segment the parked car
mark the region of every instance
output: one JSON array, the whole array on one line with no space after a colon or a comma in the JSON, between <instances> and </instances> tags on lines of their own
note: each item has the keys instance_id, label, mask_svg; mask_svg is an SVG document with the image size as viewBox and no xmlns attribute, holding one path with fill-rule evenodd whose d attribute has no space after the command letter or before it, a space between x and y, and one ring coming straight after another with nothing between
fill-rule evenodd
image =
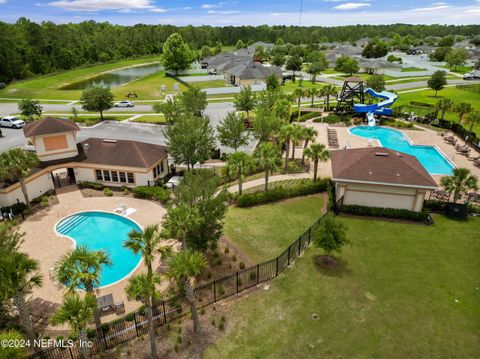
<instances>
[{"instance_id":1,"label":"parked car","mask_svg":"<svg viewBox=\"0 0 480 359\"><path fill-rule=\"evenodd\" d=\"M123 100L125 101L116 102L114 105L114 107L134 107L134 103L133 101Z\"/></svg>"},{"instance_id":2,"label":"parked car","mask_svg":"<svg viewBox=\"0 0 480 359\"><path fill-rule=\"evenodd\" d=\"M178 176L174 176L169 179L169 181L164 185L169 189L173 189L178 186L183 179L183 177Z\"/></svg>"},{"instance_id":3,"label":"parked car","mask_svg":"<svg viewBox=\"0 0 480 359\"><path fill-rule=\"evenodd\" d=\"M14 116L5 116L7 117L3 117L0 121L0 126L4 127L8 127L13 128L15 129L24 127L25 123L24 121Z\"/></svg>"},{"instance_id":4,"label":"parked car","mask_svg":"<svg viewBox=\"0 0 480 359\"><path fill-rule=\"evenodd\" d=\"M465 80L469 80L480 79L480 69L477 69L469 73L464 74L463 79Z\"/></svg>"}]
</instances>

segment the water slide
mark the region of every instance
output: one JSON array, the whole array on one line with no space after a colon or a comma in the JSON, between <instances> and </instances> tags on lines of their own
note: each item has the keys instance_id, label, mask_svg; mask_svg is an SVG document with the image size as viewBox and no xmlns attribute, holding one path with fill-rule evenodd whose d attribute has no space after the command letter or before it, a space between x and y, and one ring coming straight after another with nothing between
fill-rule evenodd
<instances>
[{"instance_id":1,"label":"water slide","mask_svg":"<svg viewBox=\"0 0 480 359\"><path fill-rule=\"evenodd\" d=\"M360 113L367 113L368 125L371 126L376 126L375 114L386 115L391 115L394 111L390 108L386 108L392 105L398 98L396 94L387 91L377 92L370 88L368 88L363 92L377 98L383 99L383 101L373 104L354 104L354 111Z\"/></svg>"}]
</instances>

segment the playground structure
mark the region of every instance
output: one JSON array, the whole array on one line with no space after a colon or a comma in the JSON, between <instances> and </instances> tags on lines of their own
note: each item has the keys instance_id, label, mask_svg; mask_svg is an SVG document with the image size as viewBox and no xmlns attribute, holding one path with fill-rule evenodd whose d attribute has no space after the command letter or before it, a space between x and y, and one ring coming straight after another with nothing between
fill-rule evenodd
<instances>
[{"instance_id":1,"label":"playground structure","mask_svg":"<svg viewBox=\"0 0 480 359\"><path fill-rule=\"evenodd\" d=\"M370 88L365 88L363 79L357 77L346 78L341 92L337 99L337 103L336 112L349 113L347 112L365 113L368 121L369 126L376 126L375 114L388 116L392 115L393 111L390 107L397 99L397 95L388 91L377 92ZM369 104L365 104L365 96L366 94L372 97L381 99L381 102Z\"/></svg>"}]
</instances>

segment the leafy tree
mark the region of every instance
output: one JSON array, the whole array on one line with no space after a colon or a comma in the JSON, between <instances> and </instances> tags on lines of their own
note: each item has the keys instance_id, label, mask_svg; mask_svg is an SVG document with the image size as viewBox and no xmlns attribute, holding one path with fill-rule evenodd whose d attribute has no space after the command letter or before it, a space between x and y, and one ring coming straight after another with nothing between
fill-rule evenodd
<instances>
[{"instance_id":1,"label":"leafy tree","mask_svg":"<svg viewBox=\"0 0 480 359\"><path fill-rule=\"evenodd\" d=\"M454 168L452 175L442 177L440 181L441 186L451 195L453 192L453 201L455 202L463 196L461 195L471 190L477 191L478 187L477 185L478 181L478 178L470 173L470 170L465 168Z\"/></svg>"},{"instance_id":2,"label":"leafy tree","mask_svg":"<svg viewBox=\"0 0 480 359\"><path fill-rule=\"evenodd\" d=\"M269 108L262 106L256 110L256 117L253 122L253 126L254 136L262 141L266 141L270 139L279 129L282 123L280 119L276 117L274 112Z\"/></svg>"},{"instance_id":3,"label":"leafy tree","mask_svg":"<svg viewBox=\"0 0 480 359\"><path fill-rule=\"evenodd\" d=\"M180 204L173 207L169 207L163 221L162 225L163 229L162 236L168 238L174 238L180 241L183 249L187 249L187 238L188 234L195 230L196 227L201 221L197 207L192 207L185 204Z\"/></svg>"},{"instance_id":4,"label":"leafy tree","mask_svg":"<svg viewBox=\"0 0 480 359\"><path fill-rule=\"evenodd\" d=\"M172 99L168 98L165 102L161 102L155 103L152 107L154 112L159 113L163 113L168 124L174 124L177 119L183 115L186 111L181 102L177 100L180 96L177 96Z\"/></svg>"},{"instance_id":5,"label":"leafy tree","mask_svg":"<svg viewBox=\"0 0 480 359\"><path fill-rule=\"evenodd\" d=\"M36 118L39 118L42 114L43 109L39 102L40 101L25 98L21 100L18 104L18 109L23 117L25 117L32 121Z\"/></svg>"},{"instance_id":6,"label":"leafy tree","mask_svg":"<svg viewBox=\"0 0 480 359\"><path fill-rule=\"evenodd\" d=\"M347 236L347 228L344 223L343 223L336 218L334 214L328 213L323 218L318 226L314 228L313 235L313 240L316 246L324 250L327 256L331 256L333 252L340 252L343 246L350 244L350 241Z\"/></svg>"},{"instance_id":7,"label":"leafy tree","mask_svg":"<svg viewBox=\"0 0 480 359\"><path fill-rule=\"evenodd\" d=\"M253 56L256 62L257 61L262 62L267 59L268 56L267 55L263 46L257 46L255 50L254 56Z\"/></svg>"},{"instance_id":8,"label":"leafy tree","mask_svg":"<svg viewBox=\"0 0 480 359\"><path fill-rule=\"evenodd\" d=\"M240 92L234 95L234 105L236 110L239 111L245 111L247 114L247 118L249 118L249 112L253 110L255 106L256 100L255 95L252 90L250 86L246 86L241 88Z\"/></svg>"},{"instance_id":9,"label":"leafy tree","mask_svg":"<svg viewBox=\"0 0 480 359\"><path fill-rule=\"evenodd\" d=\"M99 112L102 120L103 120L103 112L108 110L113 107L113 95L110 90L110 88L99 86L93 86L84 90L80 100L82 104L82 108L86 111Z\"/></svg>"},{"instance_id":10,"label":"leafy tree","mask_svg":"<svg viewBox=\"0 0 480 359\"><path fill-rule=\"evenodd\" d=\"M445 56L445 60L450 67L454 67L455 72L457 68L457 66L464 66L468 57L468 53L465 49L461 48L457 48L459 49L453 49Z\"/></svg>"},{"instance_id":11,"label":"leafy tree","mask_svg":"<svg viewBox=\"0 0 480 359\"><path fill-rule=\"evenodd\" d=\"M150 358L158 358L158 354L156 340L153 317L153 303L160 300L161 296L157 289L161 282L161 277L155 273L150 275L146 274L140 274L130 278L125 291L130 299L134 299L142 302L145 306L145 312L148 324L148 329L150 340Z\"/></svg>"},{"instance_id":12,"label":"leafy tree","mask_svg":"<svg viewBox=\"0 0 480 359\"><path fill-rule=\"evenodd\" d=\"M311 127L304 127L303 130L304 147L303 148L302 160L301 162L303 166L305 163L304 159L306 154L305 151L307 149L310 142L315 142L318 131L315 129Z\"/></svg>"},{"instance_id":13,"label":"leafy tree","mask_svg":"<svg viewBox=\"0 0 480 359\"><path fill-rule=\"evenodd\" d=\"M237 152L228 156L227 160L226 169L227 173L236 175L238 182L238 188L239 190L238 192L241 196L242 192L242 182L246 173L250 172L253 168L254 164L251 156L244 152Z\"/></svg>"},{"instance_id":14,"label":"leafy tree","mask_svg":"<svg viewBox=\"0 0 480 359\"><path fill-rule=\"evenodd\" d=\"M443 89L447 83L445 71L440 70L433 73L430 78L427 82L428 86L435 91L435 97L437 96L437 92Z\"/></svg>"},{"instance_id":15,"label":"leafy tree","mask_svg":"<svg viewBox=\"0 0 480 359\"><path fill-rule=\"evenodd\" d=\"M278 53L274 55L272 59L272 64L279 67L283 66L285 63L285 55L280 53Z\"/></svg>"},{"instance_id":16,"label":"leafy tree","mask_svg":"<svg viewBox=\"0 0 480 359\"><path fill-rule=\"evenodd\" d=\"M452 48L448 46L444 47L440 47L436 48L434 52L430 54L429 55L430 60L434 61L441 62L445 61L446 56L452 51Z\"/></svg>"},{"instance_id":17,"label":"leafy tree","mask_svg":"<svg viewBox=\"0 0 480 359\"><path fill-rule=\"evenodd\" d=\"M385 79L383 75L376 74L371 76L366 80L366 85L374 90L378 92L381 92L385 90Z\"/></svg>"},{"instance_id":18,"label":"leafy tree","mask_svg":"<svg viewBox=\"0 0 480 359\"><path fill-rule=\"evenodd\" d=\"M210 124L208 118L198 117L191 115L183 115L172 125L166 127L163 132L167 140L167 145L169 148L169 153L177 164L186 164L188 172L192 166L197 163L201 163L207 160L210 156L211 151L215 144L214 131Z\"/></svg>"},{"instance_id":19,"label":"leafy tree","mask_svg":"<svg viewBox=\"0 0 480 359\"><path fill-rule=\"evenodd\" d=\"M77 246L74 250L61 257L55 266L56 277L59 283L65 285L71 294L80 288L82 288L89 294L95 297L95 287L100 286L100 279L102 270L104 266L110 266L112 263L107 253L103 250L91 250L84 246ZM101 327L100 313L96 308L94 315L95 323L97 328Z\"/></svg>"},{"instance_id":20,"label":"leafy tree","mask_svg":"<svg viewBox=\"0 0 480 359\"><path fill-rule=\"evenodd\" d=\"M281 127L279 132L278 135L279 140L285 145L285 151L286 153L285 158L285 170L287 170L289 157L290 147L295 130L293 125L292 124L288 124Z\"/></svg>"},{"instance_id":21,"label":"leafy tree","mask_svg":"<svg viewBox=\"0 0 480 359\"><path fill-rule=\"evenodd\" d=\"M445 112L449 111L453 106L453 101L449 99L440 99L435 105L435 109L439 111L441 111L441 119L444 120Z\"/></svg>"},{"instance_id":22,"label":"leafy tree","mask_svg":"<svg viewBox=\"0 0 480 359\"><path fill-rule=\"evenodd\" d=\"M321 91L321 89L317 88L307 88L305 94L306 96L311 98L311 106L313 109L314 105L314 101L315 97L320 95Z\"/></svg>"},{"instance_id":23,"label":"leafy tree","mask_svg":"<svg viewBox=\"0 0 480 359\"><path fill-rule=\"evenodd\" d=\"M285 45L284 40L280 37L278 38L277 39L275 44L278 46L282 46Z\"/></svg>"},{"instance_id":24,"label":"leafy tree","mask_svg":"<svg viewBox=\"0 0 480 359\"><path fill-rule=\"evenodd\" d=\"M201 328L195 301L196 294L195 289L195 283L197 278L207 266L207 262L203 254L199 252L196 252L188 249L179 252L170 258L168 265L168 275L176 280L179 287L183 289L186 298L190 304L192 319L194 324L193 329L195 333L199 332Z\"/></svg>"},{"instance_id":25,"label":"leafy tree","mask_svg":"<svg viewBox=\"0 0 480 359\"><path fill-rule=\"evenodd\" d=\"M293 96L297 99L297 103L298 119L300 116L301 99L307 96L308 96L307 90L301 87L296 87L293 92Z\"/></svg>"},{"instance_id":26,"label":"leafy tree","mask_svg":"<svg viewBox=\"0 0 480 359\"><path fill-rule=\"evenodd\" d=\"M223 46L221 42L217 42L214 50L214 54L218 54L222 52L222 50Z\"/></svg>"},{"instance_id":27,"label":"leafy tree","mask_svg":"<svg viewBox=\"0 0 480 359\"><path fill-rule=\"evenodd\" d=\"M41 287L42 283L42 275L39 273L40 265L38 261L29 257L27 254L15 251L7 255L0 257L0 286L2 297L12 300L15 307L18 312L21 326L32 344L36 338L30 314L30 310L26 298L31 293L33 289Z\"/></svg>"},{"instance_id":28,"label":"leafy tree","mask_svg":"<svg viewBox=\"0 0 480 359\"><path fill-rule=\"evenodd\" d=\"M267 77L266 82L267 90L271 91L279 88L280 84L277 76L273 74L272 74Z\"/></svg>"},{"instance_id":29,"label":"leafy tree","mask_svg":"<svg viewBox=\"0 0 480 359\"><path fill-rule=\"evenodd\" d=\"M310 74L311 76L311 82L314 84L316 82L316 78L318 74L319 74L327 68L328 66L326 62L325 63L318 61L316 62L314 62L309 65L306 72Z\"/></svg>"},{"instance_id":30,"label":"leafy tree","mask_svg":"<svg viewBox=\"0 0 480 359\"><path fill-rule=\"evenodd\" d=\"M293 160L295 157L295 149L298 144L303 138L303 127L297 124L294 124L293 127L293 135L291 140L292 142L292 154L291 159Z\"/></svg>"},{"instance_id":31,"label":"leafy tree","mask_svg":"<svg viewBox=\"0 0 480 359\"><path fill-rule=\"evenodd\" d=\"M313 181L316 181L317 177L318 167L319 162L326 162L330 157L330 153L323 144L313 143L307 148L306 148L304 152L306 157L313 161L314 165L314 174Z\"/></svg>"},{"instance_id":32,"label":"leafy tree","mask_svg":"<svg viewBox=\"0 0 480 359\"><path fill-rule=\"evenodd\" d=\"M92 319L96 306L96 301L94 297L88 294L83 298L75 293L68 293L65 297L61 306L54 314L51 319L52 324L55 325L68 324L71 329L72 335L79 338L82 342L87 343L88 341L88 333L87 335L88 324ZM90 359L90 348L86 345L84 345L79 347L82 359Z\"/></svg>"},{"instance_id":33,"label":"leafy tree","mask_svg":"<svg viewBox=\"0 0 480 359\"><path fill-rule=\"evenodd\" d=\"M170 71L174 71L177 76L179 70L180 71L188 69L194 59L194 55L189 46L182 37L179 33L173 33L165 42L163 46L163 50L161 59L162 63L166 70Z\"/></svg>"},{"instance_id":34,"label":"leafy tree","mask_svg":"<svg viewBox=\"0 0 480 359\"><path fill-rule=\"evenodd\" d=\"M217 127L218 137L219 140L222 145L228 147L233 148L236 153L239 147L247 145L249 140L249 135L244 125L243 120L239 117L237 113L233 112L229 112L225 118L220 123Z\"/></svg>"},{"instance_id":35,"label":"leafy tree","mask_svg":"<svg viewBox=\"0 0 480 359\"><path fill-rule=\"evenodd\" d=\"M281 154L278 149L273 143L269 142L262 142L257 148L254 154L254 160L257 166L263 169L265 174L265 191L268 191L268 186L269 174L277 171L281 163Z\"/></svg>"},{"instance_id":36,"label":"leafy tree","mask_svg":"<svg viewBox=\"0 0 480 359\"><path fill-rule=\"evenodd\" d=\"M375 39L377 40L372 40L368 42L366 46L364 48L362 54L363 57L368 58L378 58L386 56L388 53L388 46L386 42Z\"/></svg>"},{"instance_id":37,"label":"leafy tree","mask_svg":"<svg viewBox=\"0 0 480 359\"><path fill-rule=\"evenodd\" d=\"M337 59L336 64L336 70L340 71L347 74L352 75L359 72L359 67L358 60L354 58L347 56L342 55L341 57Z\"/></svg>"},{"instance_id":38,"label":"leafy tree","mask_svg":"<svg viewBox=\"0 0 480 359\"><path fill-rule=\"evenodd\" d=\"M301 57L297 55L294 55L289 57L286 63L286 70L294 72L293 73L293 82L295 79L295 72L297 71L301 71L302 67L302 61Z\"/></svg>"},{"instance_id":39,"label":"leafy tree","mask_svg":"<svg viewBox=\"0 0 480 359\"><path fill-rule=\"evenodd\" d=\"M186 114L191 114L198 117L201 117L208 104L207 99L207 94L199 88L193 86L184 91L178 96L178 103Z\"/></svg>"},{"instance_id":40,"label":"leafy tree","mask_svg":"<svg viewBox=\"0 0 480 359\"><path fill-rule=\"evenodd\" d=\"M31 210L31 205L26 185L25 180L30 174L33 168L37 167L39 163L38 157L35 153L24 151L18 148L16 148L0 154L0 179L19 183L28 209Z\"/></svg>"},{"instance_id":41,"label":"leafy tree","mask_svg":"<svg viewBox=\"0 0 480 359\"><path fill-rule=\"evenodd\" d=\"M10 346L2 346L2 358L11 359L22 359L27 357L26 349L21 346ZM20 343L24 339L21 333L15 330L12 329L0 331L0 342L5 341L10 342L16 342Z\"/></svg>"},{"instance_id":42,"label":"leafy tree","mask_svg":"<svg viewBox=\"0 0 480 359\"><path fill-rule=\"evenodd\" d=\"M459 117L459 119L458 124L461 125L464 115L469 113L473 111L473 106L469 103L461 102L454 107L454 111L458 113Z\"/></svg>"},{"instance_id":43,"label":"leafy tree","mask_svg":"<svg viewBox=\"0 0 480 359\"><path fill-rule=\"evenodd\" d=\"M326 97L326 111L328 112L330 109L330 96L337 96L337 91L334 85L329 84L329 85L324 86L321 90L322 91L321 95Z\"/></svg>"},{"instance_id":44,"label":"leafy tree","mask_svg":"<svg viewBox=\"0 0 480 359\"><path fill-rule=\"evenodd\" d=\"M472 132L474 125L480 125L480 112L476 111L478 112L470 112L467 117L466 122L468 125L469 123L469 134L472 134Z\"/></svg>"},{"instance_id":45,"label":"leafy tree","mask_svg":"<svg viewBox=\"0 0 480 359\"><path fill-rule=\"evenodd\" d=\"M448 35L439 40L438 45L439 47L452 46L453 46L455 42L455 38L451 35Z\"/></svg>"},{"instance_id":46,"label":"leafy tree","mask_svg":"<svg viewBox=\"0 0 480 359\"><path fill-rule=\"evenodd\" d=\"M212 52L209 46L203 45L200 51L200 57L203 59L207 58L211 56L212 56Z\"/></svg>"},{"instance_id":47,"label":"leafy tree","mask_svg":"<svg viewBox=\"0 0 480 359\"><path fill-rule=\"evenodd\" d=\"M288 99L284 98L281 98L276 101L273 108L274 114L275 117L282 122L289 122L291 115L291 103Z\"/></svg>"},{"instance_id":48,"label":"leafy tree","mask_svg":"<svg viewBox=\"0 0 480 359\"><path fill-rule=\"evenodd\" d=\"M236 46L235 46L237 50L240 49L245 48L246 46L242 40L240 39L239 39L236 44Z\"/></svg>"}]
</instances>

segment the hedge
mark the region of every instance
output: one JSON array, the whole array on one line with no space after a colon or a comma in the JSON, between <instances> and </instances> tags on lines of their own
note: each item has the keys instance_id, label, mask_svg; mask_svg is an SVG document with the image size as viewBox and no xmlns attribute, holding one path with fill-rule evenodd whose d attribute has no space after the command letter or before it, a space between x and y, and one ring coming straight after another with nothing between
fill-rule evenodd
<instances>
[{"instance_id":1,"label":"hedge","mask_svg":"<svg viewBox=\"0 0 480 359\"><path fill-rule=\"evenodd\" d=\"M329 124L333 124L340 123L350 124L352 117L347 115L341 115L331 114L325 117L313 120L313 122L321 122Z\"/></svg>"},{"instance_id":2,"label":"hedge","mask_svg":"<svg viewBox=\"0 0 480 359\"><path fill-rule=\"evenodd\" d=\"M86 188L98 190L102 190L104 189L104 185L101 184L96 182L82 181L83 182L79 182L78 185L80 189Z\"/></svg>"},{"instance_id":3,"label":"hedge","mask_svg":"<svg viewBox=\"0 0 480 359\"><path fill-rule=\"evenodd\" d=\"M419 221L427 221L429 214L425 209L421 212L416 212L404 209L384 208L363 206L353 205L343 205L340 210L343 213L363 216L367 216L380 217L402 219L406 220Z\"/></svg>"},{"instance_id":4,"label":"hedge","mask_svg":"<svg viewBox=\"0 0 480 359\"><path fill-rule=\"evenodd\" d=\"M249 207L261 204L268 203L288 198L308 195L317 193L326 192L330 181L329 179L321 179L314 182L304 183L290 187L278 187L266 192L260 192L245 194L237 196L236 201L238 207Z\"/></svg>"},{"instance_id":5,"label":"hedge","mask_svg":"<svg viewBox=\"0 0 480 359\"><path fill-rule=\"evenodd\" d=\"M18 215L24 212L27 208L26 204L22 202L18 203L16 203L10 206L5 206L0 208L0 212L1 214L5 213L9 213L11 209L14 215Z\"/></svg>"},{"instance_id":6,"label":"hedge","mask_svg":"<svg viewBox=\"0 0 480 359\"><path fill-rule=\"evenodd\" d=\"M170 197L170 192L164 188L157 186L153 187L145 186L136 186L133 190L134 197L144 199L150 199L159 201L163 203L167 203Z\"/></svg>"},{"instance_id":7,"label":"hedge","mask_svg":"<svg viewBox=\"0 0 480 359\"><path fill-rule=\"evenodd\" d=\"M429 211L440 213L445 213L446 211L446 204L449 202L445 202L440 200L425 200L424 203L424 209L431 210ZM480 215L480 206L472 203L468 203L467 207L468 209L468 213L479 213Z\"/></svg>"}]
</instances>

